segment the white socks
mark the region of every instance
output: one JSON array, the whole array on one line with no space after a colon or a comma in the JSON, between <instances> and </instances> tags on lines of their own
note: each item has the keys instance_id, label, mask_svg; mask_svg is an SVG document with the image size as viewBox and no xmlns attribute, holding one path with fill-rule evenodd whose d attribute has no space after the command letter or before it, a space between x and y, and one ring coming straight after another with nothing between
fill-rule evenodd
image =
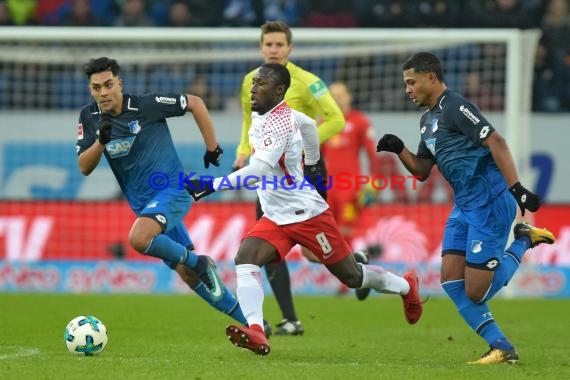
<instances>
[{"instance_id":1,"label":"white socks","mask_svg":"<svg viewBox=\"0 0 570 380\"><path fill-rule=\"evenodd\" d=\"M262 309L264 297L264 293L262 285L262 280L260 267L252 264L241 264L236 266L236 276L237 287L236 291L238 300L243 313L249 325L257 324L263 328L263 311Z\"/></svg>"},{"instance_id":2,"label":"white socks","mask_svg":"<svg viewBox=\"0 0 570 380\"><path fill-rule=\"evenodd\" d=\"M362 267L363 275L363 279L362 288L371 288L380 293L396 294L405 295L409 292L409 283L403 278L385 270L381 266L358 264Z\"/></svg>"}]
</instances>

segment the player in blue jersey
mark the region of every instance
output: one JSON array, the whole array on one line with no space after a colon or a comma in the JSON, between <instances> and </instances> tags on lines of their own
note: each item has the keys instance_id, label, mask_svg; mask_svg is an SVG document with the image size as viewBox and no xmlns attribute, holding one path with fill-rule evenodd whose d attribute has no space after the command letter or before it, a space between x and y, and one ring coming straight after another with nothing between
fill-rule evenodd
<instances>
[{"instance_id":1,"label":"player in blue jersey","mask_svg":"<svg viewBox=\"0 0 570 380\"><path fill-rule=\"evenodd\" d=\"M403 76L407 95L419 106L428 108L419 121L421 137L417 154L410 152L399 137L387 133L378 142L377 150L396 153L403 164L414 175L420 176L422 181L428 179L431 169L435 163L455 192L454 206L446 223L442 245L441 283L444 290L454 303L466 323L489 344L490 350L472 364L518 363L518 354L492 317L487 301L508 283L516 271L526 250L542 243L552 244L556 238L548 230L534 227L524 222L514 225L514 242L505 250L511 227L516 215L517 202L524 216L525 210L537 211L541 204L539 196L526 189L520 183L511 153L505 140L473 104L457 93L448 90L444 80L440 61L434 54L422 52L411 56L403 65Z\"/></svg>"},{"instance_id":2,"label":"player in blue jersey","mask_svg":"<svg viewBox=\"0 0 570 380\"><path fill-rule=\"evenodd\" d=\"M119 66L116 60L103 57L89 61L84 68L89 84L90 94L96 101L82 108L79 119L77 143L78 165L82 174L89 175L95 168L104 154L130 206L137 217L131 228L128 238L131 246L140 253L160 258L171 268L200 296L217 309L231 316L242 323L247 323L235 297L222 283L211 257L194 253L194 246L183 223L183 218L191 207L192 198L183 188L179 187L179 174L184 173L183 166L176 151L165 118L181 116L190 111L201 133L207 149L204 158L204 164L207 169L210 163L218 167L223 151L218 145L209 113L202 98L188 94L149 94L138 96L123 93Z\"/></svg>"}]
</instances>

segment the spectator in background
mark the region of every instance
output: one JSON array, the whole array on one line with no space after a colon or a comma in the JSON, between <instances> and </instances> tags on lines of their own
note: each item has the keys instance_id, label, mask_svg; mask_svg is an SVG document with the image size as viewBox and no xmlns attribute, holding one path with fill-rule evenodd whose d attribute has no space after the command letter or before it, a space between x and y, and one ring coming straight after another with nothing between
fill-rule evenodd
<instances>
[{"instance_id":1,"label":"spectator in background","mask_svg":"<svg viewBox=\"0 0 570 380\"><path fill-rule=\"evenodd\" d=\"M301 11L302 5L300 0L264 0L264 19L269 20L282 20L290 26L299 26L301 19Z\"/></svg>"},{"instance_id":2,"label":"spectator in background","mask_svg":"<svg viewBox=\"0 0 570 380\"><path fill-rule=\"evenodd\" d=\"M90 0L72 0L71 6L68 12L64 16L62 22L63 26L98 26L98 23L91 11L90 4Z\"/></svg>"},{"instance_id":3,"label":"spectator in background","mask_svg":"<svg viewBox=\"0 0 570 380\"><path fill-rule=\"evenodd\" d=\"M542 21L543 34L548 45L552 50L554 54L560 54L565 60L567 65L570 65L570 20L568 0L551 0L548 4L546 12Z\"/></svg>"},{"instance_id":4,"label":"spectator in background","mask_svg":"<svg viewBox=\"0 0 570 380\"><path fill-rule=\"evenodd\" d=\"M206 75L202 74L196 74L193 79L192 82L188 88L187 92L198 96L203 99L206 105L209 110L223 110L224 106L222 99L215 91L213 91L208 82Z\"/></svg>"},{"instance_id":5,"label":"spectator in background","mask_svg":"<svg viewBox=\"0 0 570 380\"><path fill-rule=\"evenodd\" d=\"M359 24L365 27L386 28L399 27L397 28L416 27L416 12L413 2L396 0L369 0L367 1L360 1L358 6Z\"/></svg>"},{"instance_id":6,"label":"spectator in background","mask_svg":"<svg viewBox=\"0 0 570 380\"><path fill-rule=\"evenodd\" d=\"M194 21L187 3L183 1L176 1L171 4L168 14L167 26L172 27L189 27L193 25Z\"/></svg>"},{"instance_id":7,"label":"spectator in background","mask_svg":"<svg viewBox=\"0 0 570 380\"><path fill-rule=\"evenodd\" d=\"M336 28L349 27L357 27L358 23L356 17L356 11L354 2L350 1L326 0L320 0L318 1L311 1L307 2L307 8L306 12L307 16L306 20L303 22L303 26L308 27Z\"/></svg>"},{"instance_id":8,"label":"spectator in background","mask_svg":"<svg viewBox=\"0 0 570 380\"><path fill-rule=\"evenodd\" d=\"M470 72L465 75L464 81L465 79L464 88L465 86L464 94L466 98L474 103L476 103L481 110L492 111L499 111L504 109L504 97L498 92L493 90L493 83L482 83L483 81L479 73L477 72Z\"/></svg>"},{"instance_id":9,"label":"spectator in background","mask_svg":"<svg viewBox=\"0 0 570 380\"><path fill-rule=\"evenodd\" d=\"M253 26L260 25L263 21L264 4L263 0L228 0L227 4L223 11L223 23L227 26Z\"/></svg>"},{"instance_id":10,"label":"spectator in background","mask_svg":"<svg viewBox=\"0 0 570 380\"><path fill-rule=\"evenodd\" d=\"M130 27L148 27L156 25L152 19L151 19L147 11L147 0L125 0L121 11L114 23L115 26Z\"/></svg>"},{"instance_id":11,"label":"spectator in background","mask_svg":"<svg viewBox=\"0 0 570 380\"><path fill-rule=\"evenodd\" d=\"M546 112L557 112L570 111L570 69L561 57L561 55L552 50L550 46L545 43L545 38L541 38L535 56L535 62L533 84L533 98L532 105L533 111Z\"/></svg>"},{"instance_id":12,"label":"spectator in background","mask_svg":"<svg viewBox=\"0 0 570 380\"><path fill-rule=\"evenodd\" d=\"M179 0L173 2L170 7L168 21L167 25L171 27L214 27L220 25L221 15L224 8L224 0Z\"/></svg>"},{"instance_id":13,"label":"spectator in background","mask_svg":"<svg viewBox=\"0 0 570 380\"><path fill-rule=\"evenodd\" d=\"M36 20L38 24L43 25L57 25L61 23L61 16L63 12L64 7L69 5L69 0L39 0L36 7L35 14Z\"/></svg>"},{"instance_id":14,"label":"spectator in background","mask_svg":"<svg viewBox=\"0 0 570 380\"><path fill-rule=\"evenodd\" d=\"M37 0L7 0L6 4L9 10L12 20L15 25L35 25L36 23L34 17L35 9L37 5Z\"/></svg>"},{"instance_id":15,"label":"spectator in background","mask_svg":"<svg viewBox=\"0 0 570 380\"><path fill-rule=\"evenodd\" d=\"M5 1L0 1L0 26L10 26L14 24L11 17L8 7Z\"/></svg>"},{"instance_id":16,"label":"spectator in background","mask_svg":"<svg viewBox=\"0 0 570 380\"><path fill-rule=\"evenodd\" d=\"M459 26L458 18L461 8L461 4L459 1L439 0L422 0L417 3L417 10L418 22L417 27L443 27L447 28Z\"/></svg>"},{"instance_id":17,"label":"spectator in background","mask_svg":"<svg viewBox=\"0 0 570 380\"><path fill-rule=\"evenodd\" d=\"M467 6L467 14L471 16L466 18L467 26L474 27L501 28L517 28L526 29L538 26L531 12L526 8L521 0L470 0Z\"/></svg>"}]
</instances>

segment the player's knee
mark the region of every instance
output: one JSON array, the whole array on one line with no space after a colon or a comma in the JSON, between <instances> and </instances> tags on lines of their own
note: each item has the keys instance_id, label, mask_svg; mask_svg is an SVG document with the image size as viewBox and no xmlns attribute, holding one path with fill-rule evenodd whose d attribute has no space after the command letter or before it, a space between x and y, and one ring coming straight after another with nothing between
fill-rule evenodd
<instances>
[{"instance_id":1,"label":"player's knee","mask_svg":"<svg viewBox=\"0 0 570 380\"><path fill-rule=\"evenodd\" d=\"M488 289L477 286L470 285L466 283L465 286L465 291L468 298L477 303L481 301L484 297L487 290Z\"/></svg>"},{"instance_id":2,"label":"player's knee","mask_svg":"<svg viewBox=\"0 0 570 380\"><path fill-rule=\"evenodd\" d=\"M134 233L130 233L128 238L130 246L138 252L144 254L148 247L152 239L152 237L148 237L141 234Z\"/></svg>"},{"instance_id":3,"label":"player's knee","mask_svg":"<svg viewBox=\"0 0 570 380\"><path fill-rule=\"evenodd\" d=\"M353 272L355 273L351 272L346 274L341 275L343 277L338 279L345 285L350 288L359 288L362 284L362 273L358 271Z\"/></svg>"}]
</instances>

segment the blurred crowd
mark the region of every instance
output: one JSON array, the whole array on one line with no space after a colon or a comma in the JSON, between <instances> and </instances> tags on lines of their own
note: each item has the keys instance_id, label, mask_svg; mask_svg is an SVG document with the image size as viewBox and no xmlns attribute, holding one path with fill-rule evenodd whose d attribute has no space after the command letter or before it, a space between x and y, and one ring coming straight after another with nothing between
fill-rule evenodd
<instances>
[{"instance_id":1,"label":"blurred crowd","mask_svg":"<svg viewBox=\"0 0 570 380\"><path fill-rule=\"evenodd\" d=\"M537 111L554 112L570 112L570 27L569 0L334 0L4 0L0 0L0 25L47 26L109 26L202 27L256 27L268 20L281 19L293 27L322 27L427 28L431 27L452 28L540 28L543 33L535 59L535 68L533 109ZM476 88L479 77L468 78Z\"/></svg>"}]
</instances>

